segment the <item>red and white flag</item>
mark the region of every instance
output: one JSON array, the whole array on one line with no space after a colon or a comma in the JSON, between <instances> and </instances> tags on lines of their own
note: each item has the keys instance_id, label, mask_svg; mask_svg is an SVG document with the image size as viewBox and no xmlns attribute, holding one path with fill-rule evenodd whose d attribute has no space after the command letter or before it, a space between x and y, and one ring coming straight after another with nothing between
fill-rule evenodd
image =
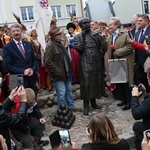
<instances>
[{"instance_id":1,"label":"red and white flag","mask_svg":"<svg viewBox=\"0 0 150 150\"><path fill-rule=\"evenodd\" d=\"M108 81L106 81L106 86L111 93L116 87L115 84L111 83Z\"/></svg>"},{"instance_id":2,"label":"red and white flag","mask_svg":"<svg viewBox=\"0 0 150 150\"><path fill-rule=\"evenodd\" d=\"M35 28L37 32L38 36L38 38L44 50L46 46L45 38L45 35L47 35L50 28L50 23L52 19L53 13L50 6L48 4L46 0L35 0Z\"/></svg>"}]
</instances>

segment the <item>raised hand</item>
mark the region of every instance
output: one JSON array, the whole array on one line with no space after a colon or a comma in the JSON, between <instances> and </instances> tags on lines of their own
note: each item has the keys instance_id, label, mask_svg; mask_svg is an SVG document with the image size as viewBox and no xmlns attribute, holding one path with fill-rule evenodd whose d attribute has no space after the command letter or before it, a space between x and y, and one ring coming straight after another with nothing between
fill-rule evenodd
<instances>
[{"instance_id":1,"label":"raised hand","mask_svg":"<svg viewBox=\"0 0 150 150\"><path fill-rule=\"evenodd\" d=\"M22 86L20 86L17 91L18 94L20 98L21 102L27 102L27 99L24 87Z\"/></svg>"},{"instance_id":2,"label":"raised hand","mask_svg":"<svg viewBox=\"0 0 150 150\"><path fill-rule=\"evenodd\" d=\"M9 96L9 98L12 102L14 99L14 98L17 94L17 88L19 87L16 87L16 88L12 90Z\"/></svg>"}]
</instances>

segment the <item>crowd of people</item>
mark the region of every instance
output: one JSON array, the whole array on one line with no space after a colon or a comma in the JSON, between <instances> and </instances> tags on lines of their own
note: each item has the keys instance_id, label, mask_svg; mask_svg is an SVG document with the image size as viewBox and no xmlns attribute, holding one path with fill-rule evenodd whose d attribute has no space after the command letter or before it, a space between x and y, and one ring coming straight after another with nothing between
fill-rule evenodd
<instances>
[{"instance_id":1,"label":"crowd of people","mask_svg":"<svg viewBox=\"0 0 150 150\"><path fill-rule=\"evenodd\" d=\"M72 95L72 89L70 85L80 83L80 92L83 103L83 115L88 116L90 109L89 101L93 109L100 109L103 107L97 104L96 99L101 99L102 96L107 97L106 88L106 81L110 81L108 69L108 60L124 58L127 62L128 71L126 72L128 79L126 83L115 83L115 90L117 90L121 101L117 106L121 106L123 111L130 109L134 119L138 120L143 119L143 122L138 122L133 125L133 130L136 136L135 142L137 150L147 150L149 146L149 142L146 138L144 131L150 128L149 94L150 90L150 63L146 72L143 65L149 56L149 45L148 41L145 37L150 35L149 16L144 14L135 14L131 20L131 26L125 28L118 17L112 17L107 25L106 21L102 20L96 21L83 18L79 21L75 16L71 20L66 26L67 33L62 29L57 26L57 21L54 17L50 24L50 30L43 40L48 44L44 50L39 40L36 29L32 29L27 35L26 28L23 24L14 24L9 28L0 27L0 70L1 74L0 83L0 111L0 142L4 150L11 147L10 132L16 139L22 143L23 149L32 149L36 145L47 145L49 141L41 141L45 127L46 120L42 116L37 104L37 92L39 92L39 87L50 91L55 88L57 96L58 109L60 105L65 104L68 108L74 112L78 111L81 112L81 108L76 107ZM96 149L117 150L122 149L126 150L130 149L127 140L119 139L116 133L112 123L107 116L100 114L93 116L87 127L86 132L91 142L83 144L81 149L86 150L98 150ZM17 87L11 91L9 87L11 75L23 75L22 86ZM138 99L141 95L145 96L141 104ZM132 84L136 85L132 90L130 86ZM4 142L3 136L6 140L7 147ZM73 149L78 149L72 144ZM37 87L37 82L40 86ZM115 93L112 93L115 98Z\"/></svg>"}]
</instances>

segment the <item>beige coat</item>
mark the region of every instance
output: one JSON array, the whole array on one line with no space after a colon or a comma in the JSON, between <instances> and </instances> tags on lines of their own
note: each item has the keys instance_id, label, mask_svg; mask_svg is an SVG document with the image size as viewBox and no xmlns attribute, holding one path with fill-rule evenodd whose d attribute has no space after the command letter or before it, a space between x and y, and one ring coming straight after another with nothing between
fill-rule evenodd
<instances>
[{"instance_id":1,"label":"beige coat","mask_svg":"<svg viewBox=\"0 0 150 150\"><path fill-rule=\"evenodd\" d=\"M133 74L134 60L134 56L133 51L134 49L128 41L129 39L127 38L129 38L125 32L121 29L120 30L115 40L115 45L114 43L115 49L115 53L114 51L115 58L126 58L127 60L128 66L129 80L129 84L132 84L134 82L133 78ZM107 73L108 63L108 59L111 59L111 50L110 48L111 44L112 38L111 34L108 38L107 49L107 51L105 55L105 69L106 67L107 76L108 78L108 71Z\"/></svg>"}]
</instances>

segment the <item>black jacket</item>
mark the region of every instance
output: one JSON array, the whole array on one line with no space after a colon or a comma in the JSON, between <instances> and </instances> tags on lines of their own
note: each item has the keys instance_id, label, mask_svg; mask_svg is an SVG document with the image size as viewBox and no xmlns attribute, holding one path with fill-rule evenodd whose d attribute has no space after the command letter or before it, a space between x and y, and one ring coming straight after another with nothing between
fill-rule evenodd
<instances>
[{"instance_id":1,"label":"black jacket","mask_svg":"<svg viewBox=\"0 0 150 150\"><path fill-rule=\"evenodd\" d=\"M16 127L12 127L11 130L15 130L19 131L23 133L27 133L29 130L28 124L30 120L31 117L38 119L38 120L42 118L42 115L37 105L37 103L33 108L33 112L28 112L28 109L27 111L25 120L24 118L24 123L23 124L19 124L17 127L16 129Z\"/></svg>"},{"instance_id":2,"label":"black jacket","mask_svg":"<svg viewBox=\"0 0 150 150\"><path fill-rule=\"evenodd\" d=\"M150 93L149 93L144 97L144 101L140 102L142 103L140 104L137 96L132 97L131 106L132 111L132 115L135 120L138 120L143 119L143 124L144 130L146 130L150 128Z\"/></svg>"},{"instance_id":3,"label":"black jacket","mask_svg":"<svg viewBox=\"0 0 150 150\"><path fill-rule=\"evenodd\" d=\"M7 146L8 146L8 150L10 150L10 137L8 128L16 126L23 123L23 119L24 120L26 116L25 116L27 108L27 104L26 102L22 102L18 112L18 114L11 114L11 112L9 110L13 102L9 100L11 99L7 98L2 104L1 106L0 104L0 135L1 133L6 140Z\"/></svg>"},{"instance_id":4,"label":"black jacket","mask_svg":"<svg viewBox=\"0 0 150 150\"><path fill-rule=\"evenodd\" d=\"M128 142L125 140L124 139L120 140L117 144L109 144L106 142L102 142L104 141L97 143L89 143L83 144L81 149L84 150L130 150Z\"/></svg>"}]
</instances>

